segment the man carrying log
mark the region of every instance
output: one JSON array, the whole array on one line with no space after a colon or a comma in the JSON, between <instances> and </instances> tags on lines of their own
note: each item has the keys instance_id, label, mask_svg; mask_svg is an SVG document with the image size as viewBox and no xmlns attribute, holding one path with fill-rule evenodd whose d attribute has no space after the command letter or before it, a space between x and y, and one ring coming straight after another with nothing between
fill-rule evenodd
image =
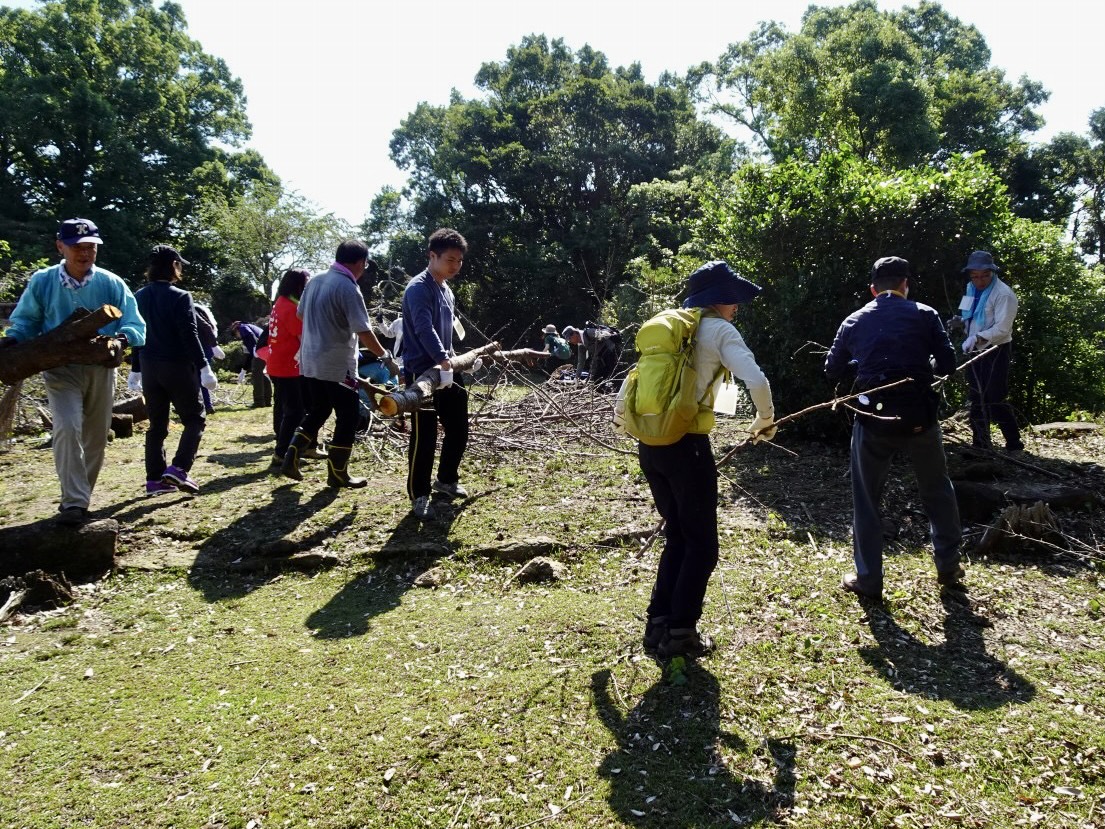
<instances>
[{"instance_id":1,"label":"man carrying log","mask_svg":"<svg viewBox=\"0 0 1105 829\"><path fill-rule=\"evenodd\" d=\"M437 367L441 378L432 395L432 406L421 408L415 414L409 440L407 490L415 517L425 519L432 518L431 493L436 491L448 498L466 497L468 493L459 482L459 466L468 441L468 395L459 373L455 375L450 359L453 355L454 295L446 283L460 272L468 244L457 230L442 228L433 232L428 241L428 268L410 280L403 294L402 313L403 383L408 387L426 370ZM439 420L444 432L437 477L431 484Z\"/></svg>"},{"instance_id":2,"label":"man carrying log","mask_svg":"<svg viewBox=\"0 0 1105 829\"><path fill-rule=\"evenodd\" d=\"M122 315L100 328L98 334L118 341L109 350L118 357L99 365L70 363L43 371L52 421L52 445L61 491L58 522L75 526L86 521L93 489L102 465L110 426L115 385L115 369L126 346L138 347L144 345L146 328L132 292L118 275L94 265L102 239L97 226L89 220L77 218L61 222L55 244L64 261L33 274L11 317L11 325L0 345L8 346L32 339L60 326L81 309L92 312L107 304L119 310Z\"/></svg>"}]
</instances>

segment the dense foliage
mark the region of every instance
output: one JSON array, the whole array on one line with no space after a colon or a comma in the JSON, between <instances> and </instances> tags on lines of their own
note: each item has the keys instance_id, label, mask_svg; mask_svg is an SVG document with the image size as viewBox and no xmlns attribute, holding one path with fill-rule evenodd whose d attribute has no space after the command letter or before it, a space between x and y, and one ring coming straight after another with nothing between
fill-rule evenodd
<instances>
[{"instance_id":1,"label":"dense foliage","mask_svg":"<svg viewBox=\"0 0 1105 829\"><path fill-rule=\"evenodd\" d=\"M232 151L249 133L243 89L222 60L204 52L187 34L182 8L171 2L156 8L150 0L52 0L33 11L0 8L0 237L10 242L16 255L32 260L47 251L60 217L84 215L99 223L111 250L104 263L129 278L141 271L143 254L154 242L184 242L194 235L198 203L212 188L230 196L243 180L268 173L256 153Z\"/></svg>"},{"instance_id":2,"label":"dense foliage","mask_svg":"<svg viewBox=\"0 0 1105 829\"><path fill-rule=\"evenodd\" d=\"M747 164L731 181L705 188L695 249L727 260L767 290L743 312L737 322L776 388L784 410L789 412L825 399L829 389L821 374L823 354L842 318L870 299L868 286L871 263L878 257L895 254L911 261L916 275L910 297L934 306L945 319L954 312L966 283L960 271L968 253L977 248L993 250L1004 269L1004 276L1021 298L1012 397L1025 419L1056 419L1072 409L1105 409L1105 370L1097 348L1105 320L1105 284L1087 271L1055 227L1014 217L1002 184L980 156L954 157L948 165L889 172L876 163L843 154L823 154L816 162L795 158L781 164Z\"/></svg>"}]
</instances>

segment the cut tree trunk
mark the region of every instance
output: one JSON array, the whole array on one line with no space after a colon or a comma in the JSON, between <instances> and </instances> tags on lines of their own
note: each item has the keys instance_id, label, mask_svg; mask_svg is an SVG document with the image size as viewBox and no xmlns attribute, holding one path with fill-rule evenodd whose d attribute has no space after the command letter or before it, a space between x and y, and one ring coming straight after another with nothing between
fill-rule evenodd
<instances>
[{"instance_id":1,"label":"cut tree trunk","mask_svg":"<svg viewBox=\"0 0 1105 829\"><path fill-rule=\"evenodd\" d=\"M0 529L0 572L0 576L18 576L33 570L42 570L52 574L63 573L71 579L100 576L113 568L119 529L119 523L109 518L90 522L80 527L68 527L48 521Z\"/></svg>"},{"instance_id":2,"label":"cut tree trunk","mask_svg":"<svg viewBox=\"0 0 1105 829\"><path fill-rule=\"evenodd\" d=\"M418 410L424 401L429 399L438 387L440 380L439 370L435 366L419 375L412 384L402 391L384 393L377 387L361 379L361 385L373 395L375 404L380 414L386 417L392 417L402 413L410 413ZM481 347L450 358L454 373L470 369L477 359L498 352L500 346L496 341Z\"/></svg>"},{"instance_id":3,"label":"cut tree trunk","mask_svg":"<svg viewBox=\"0 0 1105 829\"><path fill-rule=\"evenodd\" d=\"M134 423L141 422L149 418L144 398L140 393L136 396L125 398L114 403L112 410L114 415L130 415Z\"/></svg>"},{"instance_id":4,"label":"cut tree trunk","mask_svg":"<svg viewBox=\"0 0 1105 829\"><path fill-rule=\"evenodd\" d=\"M59 326L31 340L3 347L0 363L0 382L12 384L46 370L68 364L83 364L119 366L124 352L119 340L97 334L100 328L122 317L122 312L112 305L104 305L94 311L78 308Z\"/></svg>"},{"instance_id":5,"label":"cut tree trunk","mask_svg":"<svg viewBox=\"0 0 1105 829\"><path fill-rule=\"evenodd\" d=\"M113 413L111 419L111 430L114 434L116 438L129 438L133 436L133 426L134 422L133 415Z\"/></svg>"}]
</instances>

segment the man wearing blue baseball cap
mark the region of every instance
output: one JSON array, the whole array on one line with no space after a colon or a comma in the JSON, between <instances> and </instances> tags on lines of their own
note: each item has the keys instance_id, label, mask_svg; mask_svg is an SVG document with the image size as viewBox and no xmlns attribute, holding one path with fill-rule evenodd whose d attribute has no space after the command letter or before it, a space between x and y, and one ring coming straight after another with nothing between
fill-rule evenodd
<instances>
[{"instance_id":1,"label":"man wearing blue baseball cap","mask_svg":"<svg viewBox=\"0 0 1105 829\"><path fill-rule=\"evenodd\" d=\"M938 414L938 398L931 386L934 379L932 360L941 376L952 373L956 368L955 352L937 312L931 307L908 299L910 266L907 260L895 256L879 258L872 268L870 289L874 299L842 321L823 367L829 380L840 381L854 374L857 388L871 393L858 396L851 440L850 471L853 500L853 546L856 571L843 576L841 588L870 599L881 600L883 587L883 530L880 502L893 457L900 452L908 457L916 476L921 502L929 519L939 586L955 586L965 574L960 564L961 525L954 488L947 471ZM893 388L874 391L897 382Z\"/></svg>"},{"instance_id":2,"label":"man wearing blue baseball cap","mask_svg":"<svg viewBox=\"0 0 1105 829\"><path fill-rule=\"evenodd\" d=\"M64 322L78 307L93 311L107 303L123 312L120 318L99 329L99 334L120 340L123 346L143 346L146 328L131 290L119 276L94 264L102 241L99 230L91 220L76 218L61 222L55 243L62 262L33 273L11 317L11 326L6 333L5 343L26 341L54 329ZM42 372L53 422L52 441L55 464L61 487L59 523L77 526L86 520L92 493L103 462L110 427L115 384L115 365L69 364Z\"/></svg>"}]
</instances>

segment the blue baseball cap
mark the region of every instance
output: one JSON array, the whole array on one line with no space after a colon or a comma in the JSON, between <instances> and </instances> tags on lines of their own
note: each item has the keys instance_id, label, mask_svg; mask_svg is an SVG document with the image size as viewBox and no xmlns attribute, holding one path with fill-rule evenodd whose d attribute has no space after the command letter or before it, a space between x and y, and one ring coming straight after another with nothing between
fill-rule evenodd
<instances>
[{"instance_id":1,"label":"blue baseball cap","mask_svg":"<svg viewBox=\"0 0 1105 829\"><path fill-rule=\"evenodd\" d=\"M78 218L61 221L57 235L58 240L65 245L74 245L87 242L98 244L103 243L98 227L90 220Z\"/></svg>"}]
</instances>

